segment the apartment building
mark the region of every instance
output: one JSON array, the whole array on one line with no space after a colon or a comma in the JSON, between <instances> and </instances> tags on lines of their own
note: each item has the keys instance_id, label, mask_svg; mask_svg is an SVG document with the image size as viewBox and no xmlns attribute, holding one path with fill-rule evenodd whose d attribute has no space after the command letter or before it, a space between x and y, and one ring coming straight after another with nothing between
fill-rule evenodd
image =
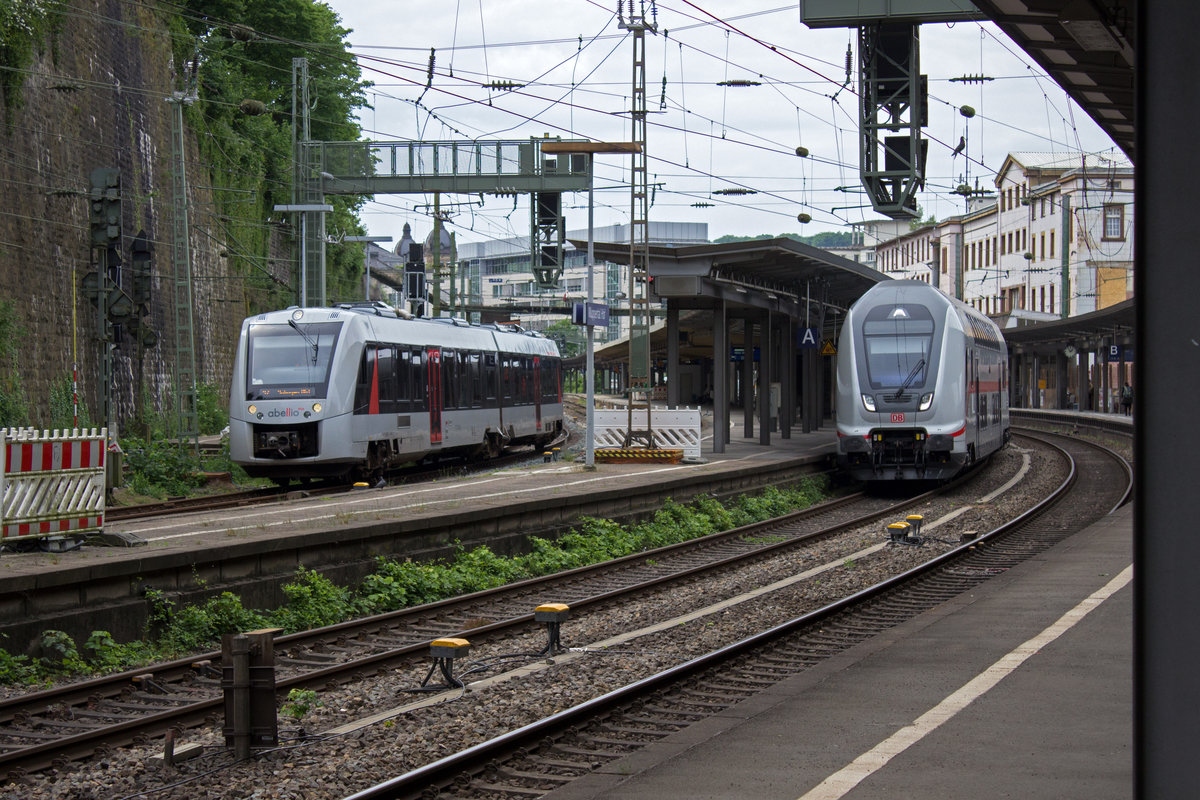
<instances>
[{"instance_id":1,"label":"apartment building","mask_svg":"<svg viewBox=\"0 0 1200 800\"><path fill-rule=\"evenodd\" d=\"M996 176L993 194L966 193L967 209L962 215L907 231L879 245L876 257L877 268L893 276L926 280L987 314L1038 320L1079 315L1118 303L1133 295L1133 208L1134 171L1128 159L1111 153L1079 155L1021 152L1008 155Z\"/></svg>"}]
</instances>

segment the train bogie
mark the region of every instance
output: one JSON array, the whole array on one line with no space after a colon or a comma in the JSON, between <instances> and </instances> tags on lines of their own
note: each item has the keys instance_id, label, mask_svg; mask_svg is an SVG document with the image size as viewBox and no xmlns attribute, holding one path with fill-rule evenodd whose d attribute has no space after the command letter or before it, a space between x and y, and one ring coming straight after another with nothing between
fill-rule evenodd
<instances>
[{"instance_id":1,"label":"train bogie","mask_svg":"<svg viewBox=\"0 0 1200 800\"><path fill-rule=\"evenodd\" d=\"M920 281L885 281L872 288L849 309L839 340L837 375L838 464L852 476L863 481L946 480L1001 447L1009 438L1007 353L999 328L987 317Z\"/></svg>"},{"instance_id":2,"label":"train bogie","mask_svg":"<svg viewBox=\"0 0 1200 800\"><path fill-rule=\"evenodd\" d=\"M251 475L269 477L281 482L294 478L377 476L389 467L430 457L497 455L509 444L547 442L562 430L561 380L558 350L552 341L509 326L475 326L460 321L403 318L384 306L352 304L329 309L289 309L245 319L235 359L230 400L230 457Z\"/></svg>"}]
</instances>

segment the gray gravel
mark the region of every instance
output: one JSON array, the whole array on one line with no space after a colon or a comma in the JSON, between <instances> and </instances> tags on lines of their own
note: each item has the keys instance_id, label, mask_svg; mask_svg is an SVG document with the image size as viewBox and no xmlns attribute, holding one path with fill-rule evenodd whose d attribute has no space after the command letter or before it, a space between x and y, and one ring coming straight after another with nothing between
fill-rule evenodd
<instances>
[{"instance_id":1,"label":"gray gravel","mask_svg":"<svg viewBox=\"0 0 1200 800\"><path fill-rule=\"evenodd\" d=\"M526 660L539 671L490 686L469 686L436 705L399 714L342 736L322 735L334 728L412 701L414 696L402 690L419 685L426 669L391 673L320 694L321 705L303 721L309 740L281 717L280 731L288 746L260 754L245 763L235 764L222 746L219 727L186 731L178 743L199 743L207 748L205 756L168 769L148 764L150 757L162 751L162 742L127 749L0 787L0 798L80 800L143 797L177 800L249 798L339 798L779 623L891 576L958 544L961 533L987 531L1045 497L1062 480L1063 468L1053 455L1020 449L1015 443L998 454L984 473L968 487L928 502L920 511L928 523L968 505L970 509L930 533L930 541L922 547L890 545L872 555L851 560L848 556L885 540L882 523L710 580L673 588L613 610L581 614L562 625L563 645L581 649L602 640L674 618L823 564L837 565L829 571L771 594L768 602L751 602L620 644L608 650ZM471 661L484 661L508 654L537 651L545 645L545 631L535 628L529 634L472 647ZM978 501L1018 474L1027 455L1032 466L1017 485L985 504Z\"/></svg>"}]
</instances>

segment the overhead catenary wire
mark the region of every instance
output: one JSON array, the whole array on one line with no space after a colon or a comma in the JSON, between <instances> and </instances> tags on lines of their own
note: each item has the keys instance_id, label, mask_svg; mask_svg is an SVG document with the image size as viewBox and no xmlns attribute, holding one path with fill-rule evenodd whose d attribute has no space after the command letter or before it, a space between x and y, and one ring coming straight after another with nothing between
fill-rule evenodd
<instances>
[{"instance_id":1,"label":"overhead catenary wire","mask_svg":"<svg viewBox=\"0 0 1200 800\"><path fill-rule=\"evenodd\" d=\"M674 110L677 106L681 110L680 117L683 123L679 126L663 125L664 130L677 130L685 137L685 141L689 140L697 133L692 126L688 124L687 116L697 116L692 110L688 109L686 103L676 104L672 102L667 107ZM852 166L841 157L840 151L821 161L821 155L813 159L813 166L825 163L835 165L838 170L844 173ZM759 148L765 151L774 151L783 156L789 155L793 148L792 144L786 145L773 142L765 146L757 142L750 142L750 146ZM826 120L824 124L829 125L834 132L834 140L839 151L841 147L841 135L836 119ZM794 86L794 82L778 81L771 83L773 89L781 94L784 90L791 91L788 86ZM729 136L738 132L731 125L726 132L727 141L736 146L741 146L743 142L737 141L737 135ZM470 45L474 47L482 47L485 54L491 47L507 46L511 43L504 42L490 42L480 46ZM587 135L583 132L591 125L576 125L572 122L569 126L572 131L577 131L571 135ZM458 41L456 36L453 52L460 52L470 48L466 44ZM467 73L456 63L453 70L452 79L456 79ZM690 157L685 152L683 160L683 167L685 172L693 171L690 162ZM779 7L781 8L752 12L749 16L771 13L790 7ZM438 123L458 127L453 121L446 119L439 114ZM576 93L587 90L596 84L588 81L589 86L575 86ZM683 80L686 76L682 74L682 57L681 60L680 93L688 81ZM703 177L709 175L707 179L711 181L711 173L715 170L697 172L697 177ZM808 183L809 189L814 191L818 189L819 181L813 180ZM698 26L676 25L675 32L685 31L690 27L700 27ZM779 53L786 49L772 45L768 45L769 49ZM652 119L649 124L659 127L665 121ZM602 109L591 109L594 113L611 115L611 112L607 112ZM692 45L677 40L680 46L681 56L683 47ZM483 18L481 13L481 31L486 34L486 30L483 25ZM792 103L796 107L804 107L804 103ZM569 42L577 42L578 38L562 40ZM712 26L716 24L710 21L703 24L707 26ZM471 105L477 104L477 100L471 97ZM744 184L748 182L745 178L738 181ZM553 98L546 98L544 102L551 102ZM705 135L705 131L700 130L698 135ZM845 180L839 180L839 184L845 185ZM829 83L831 88L837 85L837 83ZM490 67L487 67L487 74L491 74ZM576 113L577 108L572 108L572 114ZM410 52L420 52L417 48ZM439 46L438 49L443 50L447 49ZM575 106L582 107L582 102ZM438 78L432 82L436 85ZM389 133L381 130L381 134ZM804 113L809 113L806 107ZM931 188L935 182L931 181ZM737 19L735 16L729 19ZM806 180L810 177L805 175ZM845 109L841 109L844 114ZM593 136L588 138L598 138ZM438 114L435 110L433 113ZM702 83L698 81L694 83Z\"/></svg>"}]
</instances>

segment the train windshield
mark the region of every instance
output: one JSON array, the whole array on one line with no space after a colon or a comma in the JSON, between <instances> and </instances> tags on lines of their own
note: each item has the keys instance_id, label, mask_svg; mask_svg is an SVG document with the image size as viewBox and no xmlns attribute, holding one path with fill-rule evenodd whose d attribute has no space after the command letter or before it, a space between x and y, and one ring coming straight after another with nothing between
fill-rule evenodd
<instances>
[{"instance_id":1,"label":"train windshield","mask_svg":"<svg viewBox=\"0 0 1200 800\"><path fill-rule=\"evenodd\" d=\"M286 325L251 325L248 330L247 389L246 400L289 399L313 399L326 398L330 369L342 322L290 323Z\"/></svg>"},{"instance_id":2,"label":"train windshield","mask_svg":"<svg viewBox=\"0 0 1200 800\"><path fill-rule=\"evenodd\" d=\"M873 309L864 324L863 331L867 371L872 388L879 389L897 388L903 385L914 388L923 387L928 376L933 342L934 324L930 311L921 306L892 306Z\"/></svg>"}]
</instances>

